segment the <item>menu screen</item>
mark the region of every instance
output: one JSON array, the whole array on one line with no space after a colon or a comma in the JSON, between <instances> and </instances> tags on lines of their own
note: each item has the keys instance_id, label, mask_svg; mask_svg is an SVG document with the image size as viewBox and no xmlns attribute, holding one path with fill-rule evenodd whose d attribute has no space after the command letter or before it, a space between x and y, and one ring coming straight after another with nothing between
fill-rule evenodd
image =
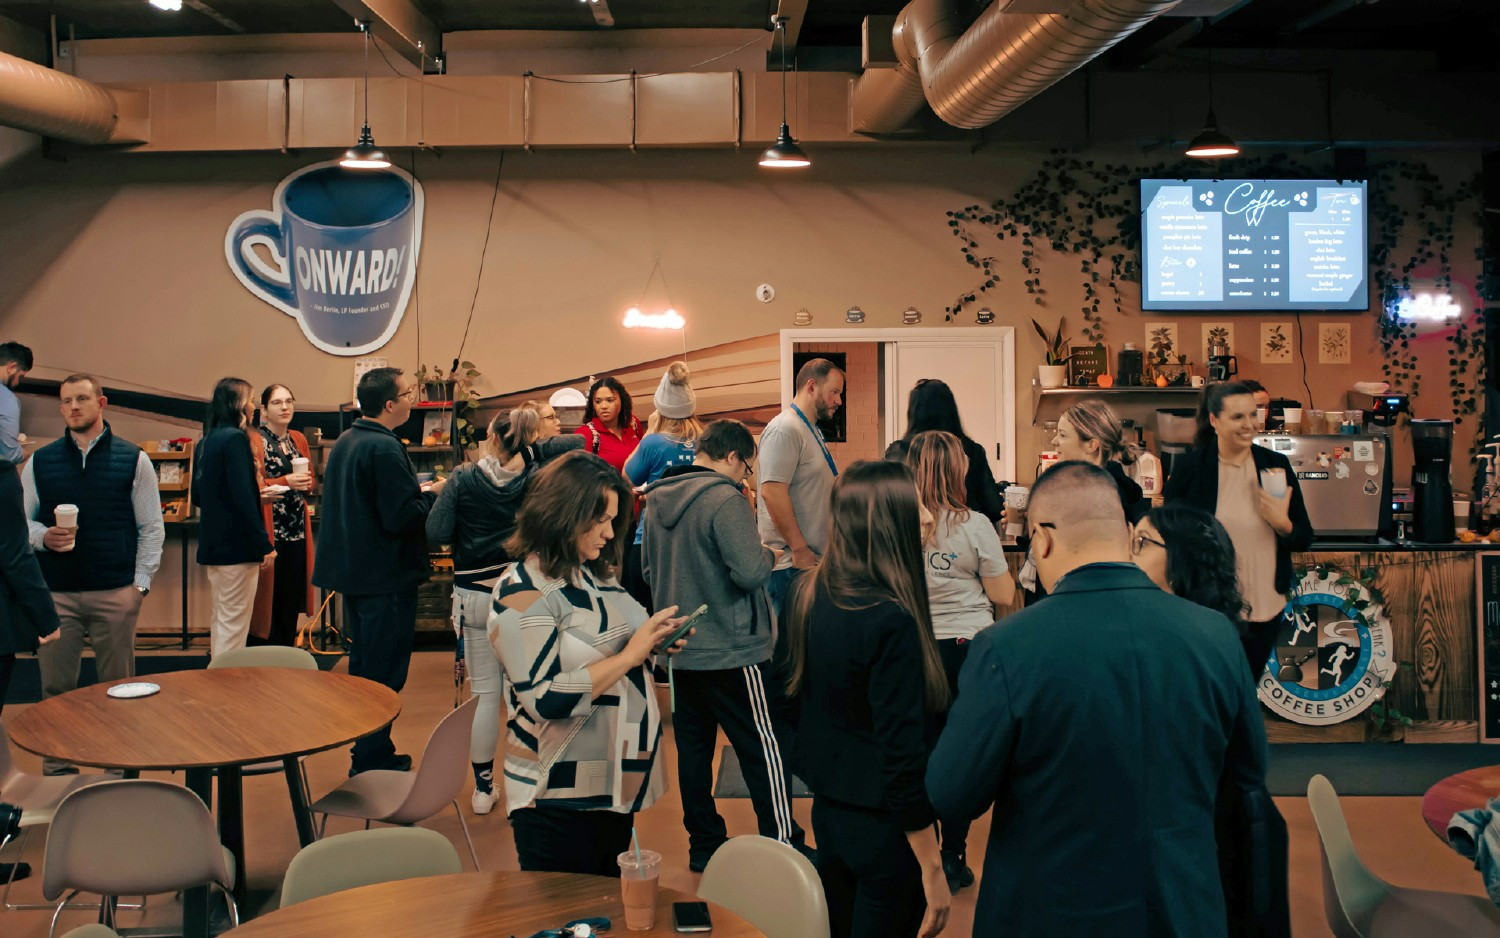
<instances>
[{"instance_id":1,"label":"menu screen","mask_svg":"<svg viewBox=\"0 0 1500 938\"><path fill-rule=\"evenodd\" d=\"M1363 310L1368 308L1367 209L1366 184L1362 181L1304 180L1141 180L1143 310Z\"/></svg>"}]
</instances>

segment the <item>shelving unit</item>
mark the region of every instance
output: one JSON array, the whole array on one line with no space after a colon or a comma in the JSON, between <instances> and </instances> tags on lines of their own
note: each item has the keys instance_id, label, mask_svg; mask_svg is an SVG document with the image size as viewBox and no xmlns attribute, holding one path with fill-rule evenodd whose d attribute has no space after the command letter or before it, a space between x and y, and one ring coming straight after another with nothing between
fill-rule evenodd
<instances>
[{"instance_id":1,"label":"shelving unit","mask_svg":"<svg viewBox=\"0 0 1500 938\"><path fill-rule=\"evenodd\" d=\"M186 520L192 515L191 488L195 442L190 440L177 444L164 440L144 441L141 446L151 460L156 471L164 521L177 522ZM164 476L170 477L171 481L163 481Z\"/></svg>"},{"instance_id":2,"label":"shelving unit","mask_svg":"<svg viewBox=\"0 0 1500 938\"><path fill-rule=\"evenodd\" d=\"M1036 428L1049 421L1056 421L1068 408L1082 400L1097 399L1105 401L1124 419L1133 420L1136 424L1155 432L1155 410L1160 409L1195 408L1203 389L1188 387L1167 388L1147 387L1102 388L1091 387L1041 388L1034 383L1032 425Z\"/></svg>"}]
</instances>

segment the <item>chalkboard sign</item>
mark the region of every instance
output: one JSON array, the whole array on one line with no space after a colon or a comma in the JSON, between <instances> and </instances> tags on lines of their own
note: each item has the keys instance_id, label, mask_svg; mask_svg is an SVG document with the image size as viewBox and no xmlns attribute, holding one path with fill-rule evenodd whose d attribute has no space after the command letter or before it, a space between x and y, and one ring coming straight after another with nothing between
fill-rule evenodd
<instances>
[{"instance_id":1,"label":"chalkboard sign","mask_svg":"<svg viewBox=\"0 0 1500 938\"><path fill-rule=\"evenodd\" d=\"M1102 345L1071 346L1068 364L1068 384L1077 387L1085 387L1094 386L1097 376L1111 373L1108 348Z\"/></svg>"},{"instance_id":2,"label":"chalkboard sign","mask_svg":"<svg viewBox=\"0 0 1500 938\"><path fill-rule=\"evenodd\" d=\"M1476 555L1476 600L1477 644L1479 651L1480 701L1480 741L1488 743L1500 743L1500 552L1483 552Z\"/></svg>"}]
</instances>

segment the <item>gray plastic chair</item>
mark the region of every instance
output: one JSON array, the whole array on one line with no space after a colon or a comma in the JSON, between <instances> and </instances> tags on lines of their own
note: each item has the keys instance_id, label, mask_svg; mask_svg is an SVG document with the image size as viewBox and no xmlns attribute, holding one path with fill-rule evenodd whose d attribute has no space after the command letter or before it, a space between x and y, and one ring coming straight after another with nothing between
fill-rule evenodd
<instances>
[{"instance_id":1,"label":"gray plastic chair","mask_svg":"<svg viewBox=\"0 0 1500 938\"><path fill-rule=\"evenodd\" d=\"M16 860L22 859L32 828L50 824L57 805L71 792L86 786L109 780L111 776L100 774L75 774L60 776L44 776L25 773L15 766L5 722L0 719L0 800L23 809L20 824L21 833L17 841ZM51 903L27 903L13 904L9 901L15 870L13 866L0 899L7 910L38 910L54 908Z\"/></svg>"},{"instance_id":2,"label":"gray plastic chair","mask_svg":"<svg viewBox=\"0 0 1500 938\"><path fill-rule=\"evenodd\" d=\"M294 647L269 645L237 648L222 652L210 660L207 669L271 667L313 671L319 670L315 656L303 649ZM241 774L245 776L280 774L284 771L284 764L279 759L242 766ZM298 774L302 789L304 801L311 801L311 796L301 758L298 758Z\"/></svg>"},{"instance_id":3,"label":"gray plastic chair","mask_svg":"<svg viewBox=\"0 0 1500 938\"><path fill-rule=\"evenodd\" d=\"M238 912L230 891L234 882L235 858L219 841L215 822L202 801L185 787L154 780L111 780L79 789L62 800L57 809L49 832L42 873L42 895L52 902L67 893L54 912L48 937L54 936L60 914L80 891L109 896L167 893L211 884L223 891L232 925L238 925Z\"/></svg>"},{"instance_id":4,"label":"gray plastic chair","mask_svg":"<svg viewBox=\"0 0 1500 938\"><path fill-rule=\"evenodd\" d=\"M309 845L294 856L284 877L280 904L281 908L321 896L362 886L413 878L461 873L462 863L450 840L435 831L414 827L395 827L350 832L329 837Z\"/></svg>"},{"instance_id":5,"label":"gray plastic chair","mask_svg":"<svg viewBox=\"0 0 1500 938\"><path fill-rule=\"evenodd\" d=\"M324 814L320 832L330 815L364 819L367 828L372 821L396 825L409 826L431 817L450 804L457 815L476 871L481 869L465 819L457 801L457 795L469 776L470 733L479 698L472 697L447 715L432 732L418 767L413 771L371 770L356 775L311 805L311 812Z\"/></svg>"},{"instance_id":6,"label":"gray plastic chair","mask_svg":"<svg viewBox=\"0 0 1500 938\"><path fill-rule=\"evenodd\" d=\"M742 835L730 839L715 851L702 875L698 891L699 897L730 909L765 934L766 938L830 938L828 910L822 885L816 869L808 859L791 846L759 835Z\"/></svg>"},{"instance_id":7,"label":"gray plastic chair","mask_svg":"<svg viewBox=\"0 0 1500 938\"><path fill-rule=\"evenodd\" d=\"M1322 863L1325 917L1336 938L1431 938L1449 935L1482 938L1500 936L1500 910L1486 899L1476 896L1405 888L1391 885L1373 874L1357 856L1335 789L1323 775L1314 775L1308 783L1307 798L1318 830Z\"/></svg>"}]
</instances>

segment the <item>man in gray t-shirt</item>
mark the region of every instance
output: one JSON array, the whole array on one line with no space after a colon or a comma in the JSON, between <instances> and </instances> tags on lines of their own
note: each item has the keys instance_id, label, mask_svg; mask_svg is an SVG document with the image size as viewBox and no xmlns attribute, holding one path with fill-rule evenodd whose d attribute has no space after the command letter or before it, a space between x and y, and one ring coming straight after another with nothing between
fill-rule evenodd
<instances>
[{"instance_id":1,"label":"man in gray t-shirt","mask_svg":"<svg viewBox=\"0 0 1500 938\"><path fill-rule=\"evenodd\" d=\"M763 543L781 552L767 588L774 607L779 609L797 575L816 567L827 544L832 486L838 470L815 422L832 417L842 405L846 377L831 361L816 358L803 365L796 377L795 394L789 407L769 422L761 437L759 452L759 532Z\"/></svg>"}]
</instances>

